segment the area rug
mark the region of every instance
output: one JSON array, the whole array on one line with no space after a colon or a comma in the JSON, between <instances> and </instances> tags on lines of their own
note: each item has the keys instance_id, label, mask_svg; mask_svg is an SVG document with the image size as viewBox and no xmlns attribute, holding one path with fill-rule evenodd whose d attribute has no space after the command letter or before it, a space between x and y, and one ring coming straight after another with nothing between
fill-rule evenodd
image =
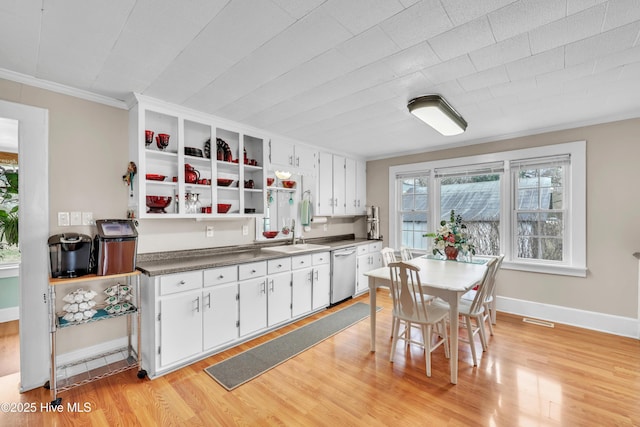
<instances>
[{"instance_id":1,"label":"area rug","mask_svg":"<svg viewBox=\"0 0 640 427\"><path fill-rule=\"evenodd\" d=\"M290 332L209 367L204 370L221 385L230 391L280 364L328 338L364 319L369 316L370 308L368 304L358 302Z\"/></svg>"}]
</instances>

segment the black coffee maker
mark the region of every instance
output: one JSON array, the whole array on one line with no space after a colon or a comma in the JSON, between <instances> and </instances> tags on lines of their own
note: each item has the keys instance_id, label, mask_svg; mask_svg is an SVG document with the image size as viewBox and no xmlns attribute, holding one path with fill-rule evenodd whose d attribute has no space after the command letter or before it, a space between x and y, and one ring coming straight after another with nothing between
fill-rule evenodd
<instances>
[{"instance_id":1,"label":"black coffee maker","mask_svg":"<svg viewBox=\"0 0 640 427\"><path fill-rule=\"evenodd\" d=\"M75 233L65 233L51 236L48 240L50 254L51 276L54 278L71 278L85 275L91 273L91 259L92 239L87 235Z\"/></svg>"}]
</instances>

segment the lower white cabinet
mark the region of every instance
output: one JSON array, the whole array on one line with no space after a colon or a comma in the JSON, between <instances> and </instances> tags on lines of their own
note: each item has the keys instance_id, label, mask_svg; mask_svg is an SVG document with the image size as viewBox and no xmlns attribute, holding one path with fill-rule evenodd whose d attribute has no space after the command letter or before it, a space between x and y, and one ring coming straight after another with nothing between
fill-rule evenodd
<instances>
[{"instance_id":1,"label":"lower white cabinet","mask_svg":"<svg viewBox=\"0 0 640 427\"><path fill-rule=\"evenodd\" d=\"M357 275L356 294L365 293L368 289L368 277L363 274L369 271L378 268L382 266L382 260L380 252L382 248L382 242L376 241L376 242L358 246L357 269Z\"/></svg>"},{"instance_id":2,"label":"lower white cabinet","mask_svg":"<svg viewBox=\"0 0 640 427\"><path fill-rule=\"evenodd\" d=\"M300 317L329 306L330 302L330 252L313 253L202 270L197 270L151 277L143 275L141 285L142 325L141 329L142 345L142 367L151 379L198 360Z\"/></svg>"}]
</instances>

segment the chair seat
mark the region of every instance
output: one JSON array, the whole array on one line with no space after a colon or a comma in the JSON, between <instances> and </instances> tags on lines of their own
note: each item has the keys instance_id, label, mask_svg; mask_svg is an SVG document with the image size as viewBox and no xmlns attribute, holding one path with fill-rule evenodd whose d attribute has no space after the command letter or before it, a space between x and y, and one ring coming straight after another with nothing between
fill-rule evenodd
<instances>
[{"instance_id":1,"label":"chair seat","mask_svg":"<svg viewBox=\"0 0 640 427\"><path fill-rule=\"evenodd\" d=\"M449 311L449 307L441 305L428 304L425 305L425 309L428 314L430 320L436 322L448 316ZM413 323L417 323L424 322L424 319L420 319L418 316L400 312L400 314L393 309L393 315L401 320L406 321Z\"/></svg>"}]
</instances>

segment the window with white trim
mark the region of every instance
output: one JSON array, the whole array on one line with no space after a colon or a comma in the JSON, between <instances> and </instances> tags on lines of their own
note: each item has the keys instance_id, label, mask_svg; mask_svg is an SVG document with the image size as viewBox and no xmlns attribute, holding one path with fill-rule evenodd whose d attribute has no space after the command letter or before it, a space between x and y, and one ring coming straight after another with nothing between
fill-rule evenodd
<instances>
[{"instance_id":1,"label":"window with white trim","mask_svg":"<svg viewBox=\"0 0 640 427\"><path fill-rule=\"evenodd\" d=\"M393 247L408 246L431 254L432 240L422 235L435 230L441 219L448 219L451 209L461 215L473 238L478 255L505 253L504 268L545 273L586 276L586 141L576 142L466 157L390 167L389 186L389 214L390 228L389 245Z\"/></svg>"}]
</instances>

